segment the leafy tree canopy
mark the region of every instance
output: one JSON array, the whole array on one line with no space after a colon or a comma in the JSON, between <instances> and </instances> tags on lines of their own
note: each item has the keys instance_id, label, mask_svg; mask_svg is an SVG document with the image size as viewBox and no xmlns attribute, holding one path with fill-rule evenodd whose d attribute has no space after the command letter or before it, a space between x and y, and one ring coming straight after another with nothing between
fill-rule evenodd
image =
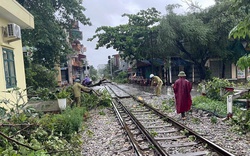
<instances>
[{"instance_id":1,"label":"leafy tree canopy","mask_svg":"<svg viewBox=\"0 0 250 156\"><path fill-rule=\"evenodd\" d=\"M240 11L242 18L237 24L230 32L229 34L229 38L240 39L238 40L242 41L246 42L246 47L243 47L247 50L249 50L250 46L249 42L250 34L250 13L249 15L250 8L250 4L248 0L231 0L232 2L232 6L230 7L230 11L234 14L239 14ZM250 64L250 55L244 55L237 61L237 65L241 70L248 68Z\"/></svg>"},{"instance_id":2,"label":"leafy tree canopy","mask_svg":"<svg viewBox=\"0 0 250 156\"><path fill-rule=\"evenodd\" d=\"M91 65L89 69L90 76L93 81L96 81L97 79L97 70Z\"/></svg>"},{"instance_id":3,"label":"leafy tree canopy","mask_svg":"<svg viewBox=\"0 0 250 156\"><path fill-rule=\"evenodd\" d=\"M34 16L35 24L35 29L31 30L22 30L22 38L23 44L31 47L35 47L37 49L34 53L33 60L34 63L38 63L50 68L54 66L54 63L66 58L66 55L72 51L67 40L66 30L71 29L73 21L79 21L85 25L91 25L90 19L86 17L82 12L86 9L81 5L82 1L80 0L70 0L72 1L64 0L55 0L51 1L43 0L16 0Z\"/></svg>"},{"instance_id":4,"label":"leafy tree canopy","mask_svg":"<svg viewBox=\"0 0 250 156\"><path fill-rule=\"evenodd\" d=\"M199 12L189 12L186 14L178 15L172 10L180 5L167 5L167 14L163 18L160 23L160 30L159 35L158 42L162 45L161 50L165 50L165 55L176 56L190 60L195 63L199 70L201 79L204 79L206 76L206 71L205 64L208 59L213 58L220 58L227 59L228 57L233 51L230 45L235 43L230 42L227 37L228 32L231 30L238 17L233 15L228 12L228 8L230 5L227 0L224 0L209 8L205 9L197 9L198 7L194 8Z\"/></svg>"},{"instance_id":5,"label":"leafy tree canopy","mask_svg":"<svg viewBox=\"0 0 250 156\"><path fill-rule=\"evenodd\" d=\"M35 89L42 88L47 88L54 89L56 87L57 83L56 79L55 78L57 74L55 70L50 70L43 66L38 64L35 64L31 66L30 67L25 69L26 74L26 78L27 86L31 87L32 85L32 89L37 90Z\"/></svg>"},{"instance_id":6,"label":"leafy tree canopy","mask_svg":"<svg viewBox=\"0 0 250 156\"><path fill-rule=\"evenodd\" d=\"M231 7L231 11L236 14L240 11L245 13L244 17L243 15L243 20L239 21L237 25L230 31L229 36L231 38L238 38L243 39L248 38L249 40L250 34L250 15L249 13L250 9L250 5L249 0L231 0L232 4Z\"/></svg>"},{"instance_id":7,"label":"leafy tree canopy","mask_svg":"<svg viewBox=\"0 0 250 156\"><path fill-rule=\"evenodd\" d=\"M128 17L128 23L126 24L113 27L108 26L104 26L97 28L96 33L92 38L88 39L90 41L95 40L93 39L98 38L98 42L96 46L96 50L100 47L112 48L120 52L122 58L126 58L129 60L136 59L138 60L146 58L150 56L150 53L153 48L153 44L155 44L155 40L152 39L157 37L157 26L156 26L160 19L160 13L154 8L150 8L146 10L142 10L136 14L123 14L122 17Z\"/></svg>"}]
</instances>

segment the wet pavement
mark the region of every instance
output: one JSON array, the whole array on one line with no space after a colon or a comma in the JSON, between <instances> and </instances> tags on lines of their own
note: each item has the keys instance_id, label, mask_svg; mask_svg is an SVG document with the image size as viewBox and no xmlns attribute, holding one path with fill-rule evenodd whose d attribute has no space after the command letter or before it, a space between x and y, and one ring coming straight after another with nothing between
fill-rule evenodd
<instances>
[{"instance_id":1,"label":"wet pavement","mask_svg":"<svg viewBox=\"0 0 250 156\"><path fill-rule=\"evenodd\" d=\"M154 89L156 88L154 87L147 86L143 86L136 84L127 84L132 86L142 91L147 92L153 94L155 94ZM174 95L173 90L171 86L163 86L162 89L162 95L164 96L169 95L167 96L172 96ZM191 93L192 98L198 95L200 95L199 91L198 93L197 90L197 86L193 86Z\"/></svg>"}]
</instances>

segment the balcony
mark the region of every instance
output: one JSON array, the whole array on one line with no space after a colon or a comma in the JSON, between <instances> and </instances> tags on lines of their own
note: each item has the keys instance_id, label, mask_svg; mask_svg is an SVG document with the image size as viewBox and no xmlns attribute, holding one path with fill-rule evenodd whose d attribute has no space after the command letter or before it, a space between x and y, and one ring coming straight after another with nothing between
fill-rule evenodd
<instances>
[{"instance_id":1,"label":"balcony","mask_svg":"<svg viewBox=\"0 0 250 156\"><path fill-rule=\"evenodd\" d=\"M82 40L83 38L82 31L80 31L76 29L71 29L69 32L70 38L74 39L75 40Z\"/></svg>"},{"instance_id":2,"label":"balcony","mask_svg":"<svg viewBox=\"0 0 250 156\"><path fill-rule=\"evenodd\" d=\"M80 67L80 61L72 61L72 66L79 67Z\"/></svg>"},{"instance_id":3,"label":"balcony","mask_svg":"<svg viewBox=\"0 0 250 156\"><path fill-rule=\"evenodd\" d=\"M86 55L80 54L78 54L78 59L81 60L86 60Z\"/></svg>"}]
</instances>

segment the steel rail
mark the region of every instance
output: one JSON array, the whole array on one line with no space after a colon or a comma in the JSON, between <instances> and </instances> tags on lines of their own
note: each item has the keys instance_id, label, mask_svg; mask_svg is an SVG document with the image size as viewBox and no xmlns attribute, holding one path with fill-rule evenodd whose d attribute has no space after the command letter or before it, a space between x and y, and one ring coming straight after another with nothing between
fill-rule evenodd
<instances>
[{"instance_id":1,"label":"steel rail","mask_svg":"<svg viewBox=\"0 0 250 156\"><path fill-rule=\"evenodd\" d=\"M151 135L145 128L136 118L131 112L127 110L127 108L123 105L121 103L118 99L116 99L119 104L121 104L121 105L126 112L131 118L143 134L145 135L149 142L151 142L154 146L154 147L156 150L158 154L166 156L168 156L170 155L166 153L166 152L159 144Z\"/></svg>"},{"instance_id":2,"label":"steel rail","mask_svg":"<svg viewBox=\"0 0 250 156\"><path fill-rule=\"evenodd\" d=\"M120 89L125 92L129 95L135 100L141 103L147 107L152 110L158 115L165 120L170 122L174 125L179 129L185 129L190 133L188 134L193 135L197 137L197 138L205 143L207 143L210 148L215 151L219 154L223 156L235 156L235 155L227 151L223 148L219 146L205 138L201 136L196 132L186 126L181 124L174 119L160 112L156 109L148 104L144 101L139 100L138 98L132 95L123 89L116 85L112 83L110 84L114 85ZM136 118L135 120L137 120Z\"/></svg>"},{"instance_id":3,"label":"steel rail","mask_svg":"<svg viewBox=\"0 0 250 156\"><path fill-rule=\"evenodd\" d=\"M116 114L116 117L117 115L119 121L125 130L130 140L133 147L134 147L135 151L138 156L143 156L144 154L140 148L140 147L136 141L133 137L133 135L129 129L127 125L123 119L116 106L112 100L112 105Z\"/></svg>"},{"instance_id":4,"label":"steel rail","mask_svg":"<svg viewBox=\"0 0 250 156\"><path fill-rule=\"evenodd\" d=\"M138 100L138 101L142 103L147 107L152 110L158 115L165 120L169 121L170 122L180 129L185 129L190 133L188 134L196 136L199 139L203 141L208 144L209 147L214 150L218 153L223 156L235 156L235 155L227 151L223 148L219 146L205 138L201 136L196 132L186 126L179 123L174 119L170 117L163 114L151 106L147 104L144 102L142 102Z\"/></svg>"}]
</instances>

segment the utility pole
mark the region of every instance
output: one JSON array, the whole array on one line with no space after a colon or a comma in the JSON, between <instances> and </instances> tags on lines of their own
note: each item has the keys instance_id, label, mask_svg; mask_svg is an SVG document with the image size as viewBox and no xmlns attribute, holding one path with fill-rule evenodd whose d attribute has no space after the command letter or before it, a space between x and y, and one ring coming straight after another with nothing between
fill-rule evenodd
<instances>
[{"instance_id":1,"label":"utility pole","mask_svg":"<svg viewBox=\"0 0 250 156\"><path fill-rule=\"evenodd\" d=\"M110 56L108 56L108 63L110 67L110 70L111 80L113 76L112 75L112 60Z\"/></svg>"},{"instance_id":2,"label":"utility pole","mask_svg":"<svg viewBox=\"0 0 250 156\"><path fill-rule=\"evenodd\" d=\"M111 75L111 79L113 79L112 72L112 60L109 62L111 62L110 65Z\"/></svg>"}]
</instances>

